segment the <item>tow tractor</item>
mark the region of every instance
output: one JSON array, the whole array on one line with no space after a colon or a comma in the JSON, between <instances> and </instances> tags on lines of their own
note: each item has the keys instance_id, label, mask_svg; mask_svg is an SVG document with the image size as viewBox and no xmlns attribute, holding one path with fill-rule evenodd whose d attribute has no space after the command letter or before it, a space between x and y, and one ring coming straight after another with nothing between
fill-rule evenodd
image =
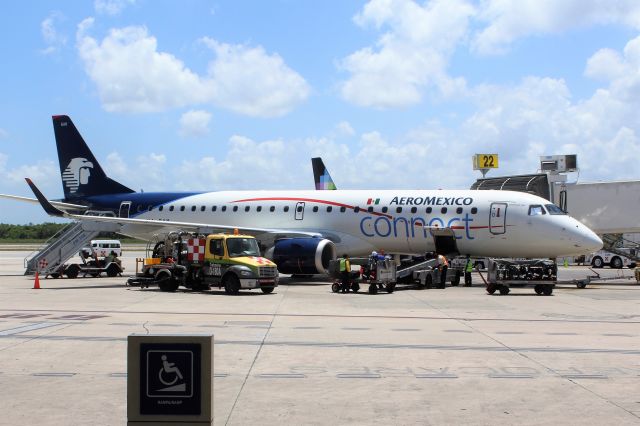
<instances>
[{"instance_id":1,"label":"tow tractor","mask_svg":"<svg viewBox=\"0 0 640 426\"><path fill-rule=\"evenodd\" d=\"M113 257L110 254L112 250L117 255L121 254L120 242L116 240L105 240L108 241L117 241L117 248L107 249L97 248L96 241L100 242L104 240L92 240L92 247L86 247L81 249L78 254L82 263L78 264L74 263L69 264L65 263L60 265L47 274L47 275L57 279L64 275L70 278L77 278L81 273L83 277L90 276L95 278L104 273L109 277L115 277L122 274L124 268L117 256Z\"/></svg>"},{"instance_id":2,"label":"tow tractor","mask_svg":"<svg viewBox=\"0 0 640 426\"><path fill-rule=\"evenodd\" d=\"M384 259L371 257L367 258L351 258L350 262L352 266L360 266L360 271L350 271L349 290L354 292L358 292L360 288L360 284L368 285L368 294L377 294L379 290L391 293L395 290L396 282L396 265L394 261L388 258ZM339 268L340 259L330 261L329 268L329 274L333 281L332 286L332 291L336 293L342 289L342 277Z\"/></svg>"},{"instance_id":3,"label":"tow tractor","mask_svg":"<svg viewBox=\"0 0 640 426\"><path fill-rule=\"evenodd\" d=\"M278 284L278 273L276 265L268 259L261 257L257 240L252 236L238 234L236 230L233 234L218 234L202 235L172 232L151 247L152 241L147 247L147 257L136 261L136 275L128 279L127 284L133 286L147 287L157 284L161 291L170 292L176 291L180 285L193 290L208 290L212 287L224 288L227 294L237 294L242 289L259 289L264 293L271 293Z\"/></svg>"}]
</instances>

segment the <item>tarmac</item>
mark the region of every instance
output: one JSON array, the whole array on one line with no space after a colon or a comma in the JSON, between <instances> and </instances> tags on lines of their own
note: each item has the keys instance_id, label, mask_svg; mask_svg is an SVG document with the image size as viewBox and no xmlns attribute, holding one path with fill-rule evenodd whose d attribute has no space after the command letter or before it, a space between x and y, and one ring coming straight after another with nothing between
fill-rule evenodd
<instances>
[{"instance_id":1,"label":"tarmac","mask_svg":"<svg viewBox=\"0 0 640 426\"><path fill-rule=\"evenodd\" d=\"M558 424L603 425L640 425L640 286L624 277L579 289L572 285L557 286L552 296L537 296L531 288L514 288L509 295L487 295L478 274L473 273L474 286L421 290L406 286L391 294L335 294L325 279L298 281L285 277L273 295L247 291L232 297L221 291L163 293L154 288L145 289L125 287L126 277L108 278L40 279L41 290L33 290L33 277L22 276L22 260L28 252L0 252L0 400L3 406L0 424L83 425L121 425L126 423L127 336L134 333L214 334L214 408L216 425L432 424L521 425ZM591 273L586 267L560 268L560 279L579 278ZM136 252L124 252L125 273L134 272ZM602 269L601 276L632 275L632 271Z\"/></svg>"}]
</instances>

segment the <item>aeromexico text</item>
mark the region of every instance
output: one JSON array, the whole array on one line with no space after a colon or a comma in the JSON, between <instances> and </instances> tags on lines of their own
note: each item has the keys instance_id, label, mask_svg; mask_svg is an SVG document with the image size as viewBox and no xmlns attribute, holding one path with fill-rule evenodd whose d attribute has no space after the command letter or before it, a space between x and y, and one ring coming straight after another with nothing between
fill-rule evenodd
<instances>
[{"instance_id":1,"label":"aeromexico text","mask_svg":"<svg viewBox=\"0 0 640 426\"><path fill-rule=\"evenodd\" d=\"M473 198L469 197L396 197L391 200L390 205L403 205L418 206L422 205L439 206L455 206L453 205L462 206L467 206L473 204Z\"/></svg>"}]
</instances>

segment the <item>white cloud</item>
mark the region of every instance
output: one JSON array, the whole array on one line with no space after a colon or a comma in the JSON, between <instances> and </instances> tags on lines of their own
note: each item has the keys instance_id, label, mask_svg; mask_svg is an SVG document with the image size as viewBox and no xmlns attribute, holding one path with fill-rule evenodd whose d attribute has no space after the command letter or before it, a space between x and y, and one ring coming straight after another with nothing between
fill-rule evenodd
<instances>
[{"instance_id":1,"label":"white cloud","mask_svg":"<svg viewBox=\"0 0 640 426\"><path fill-rule=\"evenodd\" d=\"M211 114L206 111L200 110L191 110L182 114L180 121L180 127L179 134L183 137L199 137L206 136L209 132L209 125L211 118Z\"/></svg>"},{"instance_id":2,"label":"white cloud","mask_svg":"<svg viewBox=\"0 0 640 426\"><path fill-rule=\"evenodd\" d=\"M436 87L441 95L449 96L464 90L465 83L463 78L452 78L447 75L448 61L456 46L462 42L467 33L469 20L474 13L474 7L464 0L432 0L421 6L412 0L371 0L353 20L361 27L372 26L378 30L387 29L379 38L375 47L366 47L351 54L340 62L339 67L350 73L350 77L341 84L340 88L343 99L357 105L379 108L403 107L419 103L428 89Z\"/></svg>"},{"instance_id":3,"label":"white cloud","mask_svg":"<svg viewBox=\"0 0 640 426\"><path fill-rule=\"evenodd\" d=\"M559 33L570 29L595 25L618 24L640 29L640 3L635 0L622 0L612 1L590 0L485 0L481 5L478 20L488 22L487 26L475 35L472 44L474 49L481 54L495 54L505 52L515 40L526 36Z\"/></svg>"},{"instance_id":4,"label":"white cloud","mask_svg":"<svg viewBox=\"0 0 640 426\"><path fill-rule=\"evenodd\" d=\"M215 52L215 58L209 63L207 75L201 76L191 70L180 60L170 53L159 51L157 40L143 27L129 27L111 30L101 42L87 34L94 20L89 17L78 26L77 47L87 73L96 86L104 108L108 111L125 112L151 112L201 104L212 104L232 111L251 116L270 117L285 115L308 97L310 89L302 77L287 66L279 55L266 53L263 48L224 44L209 38L202 38L202 42Z\"/></svg>"},{"instance_id":5,"label":"white cloud","mask_svg":"<svg viewBox=\"0 0 640 426\"><path fill-rule=\"evenodd\" d=\"M41 22L41 32L44 42L48 46L40 51L46 55L55 53L67 43L67 36L59 32L56 27L56 24L64 20L64 16L58 10L50 13L48 17Z\"/></svg>"},{"instance_id":6,"label":"white cloud","mask_svg":"<svg viewBox=\"0 0 640 426\"><path fill-rule=\"evenodd\" d=\"M135 0L94 0L94 8L98 14L104 14L113 16L120 14L120 12L129 5L135 4Z\"/></svg>"},{"instance_id":7,"label":"white cloud","mask_svg":"<svg viewBox=\"0 0 640 426\"><path fill-rule=\"evenodd\" d=\"M9 134L7 131L1 128L0 129L0 140L8 138Z\"/></svg>"},{"instance_id":8,"label":"white cloud","mask_svg":"<svg viewBox=\"0 0 640 426\"><path fill-rule=\"evenodd\" d=\"M310 90L305 80L298 74L287 66L278 54L267 54L261 46L251 48L243 45L232 45L218 42L210 38L202 38L202 42L215 52L216 58L209 64L208 71L214 90L213 102L223 107L249 116L272 117L285 115L308 97Z\"/></svg>"},{"instance_id":9,"label":"white cloud","mask_svg":"<svg viewBox=\"0 0 640 426\"><path fill-rule=\"evenodd\" d=\"M40 160L36 164L22 165L8 170L5 165L1 170L4 168L3 174L5 179L10 181L17 185L26 185L24 178L29 177L39 186L51 186L53 182L60 182L58 168L57 164L50 160ZM7 157L5 156L4 160L6 164ZM0 163L2 162L2 158L0 156Z\"/></svg>"},{"instance_id":10,"label":"white cloud","mask_svg":"<svg viewBox=\"0 0 640 426\"><path fill-rule=\"evenodd\" d=\"M350 137L355 135L355 131L349 122L345 121L340 121L336 126L336 130L339 136L346 136Z\"/></svg>"}]
</instances>

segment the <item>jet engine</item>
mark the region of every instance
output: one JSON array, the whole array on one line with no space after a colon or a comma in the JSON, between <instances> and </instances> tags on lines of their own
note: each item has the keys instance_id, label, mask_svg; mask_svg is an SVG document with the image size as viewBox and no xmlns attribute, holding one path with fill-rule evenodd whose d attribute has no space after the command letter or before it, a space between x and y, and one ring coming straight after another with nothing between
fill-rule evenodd
<instances>
[{"instance_id":1,"label":"jet engine","mask_svg":"<svg viewBox=\"0 0 640 426\"><path fill-rule=\"evenodd\" d=\"M333 242L327 239L313 238L289 238L277 240L274 245L265 253L265 257L269 258L277 265L279 273L304 275L317 274L328 274L329 266L329 262L336 258L336 248Z\"/></svg>"}]
</instances>

